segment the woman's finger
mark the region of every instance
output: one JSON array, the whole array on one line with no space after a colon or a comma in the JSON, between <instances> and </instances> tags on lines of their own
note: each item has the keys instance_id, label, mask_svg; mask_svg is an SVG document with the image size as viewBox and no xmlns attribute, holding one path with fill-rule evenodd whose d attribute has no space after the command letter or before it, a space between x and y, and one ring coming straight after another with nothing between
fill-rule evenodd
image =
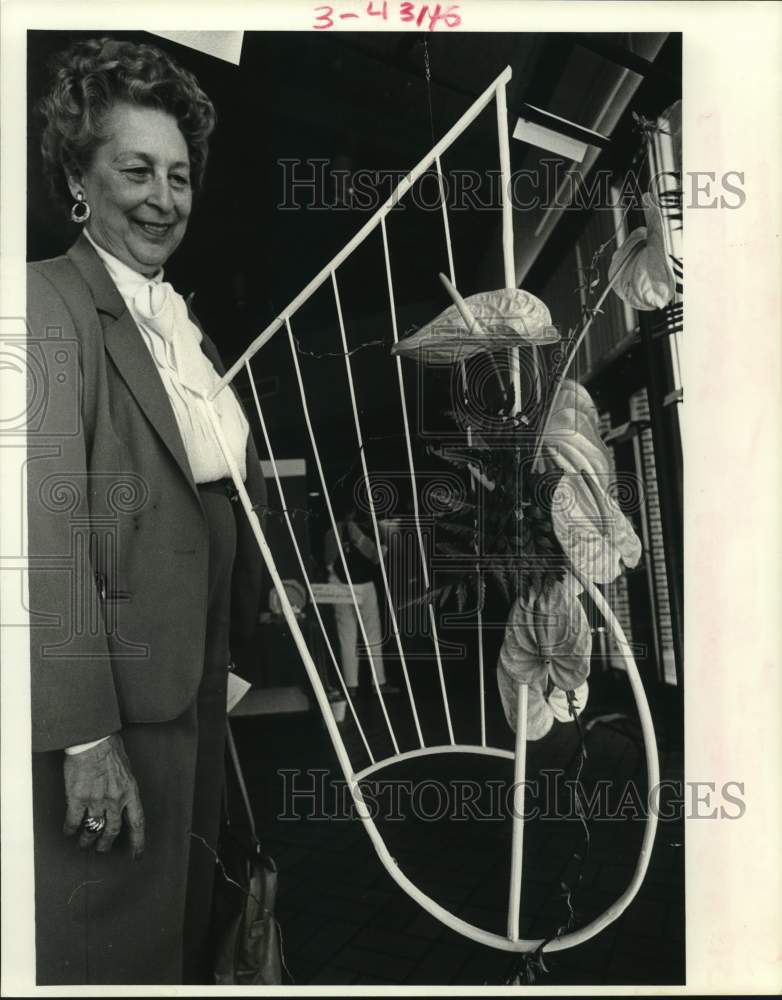
<instances>
[{"instance_id":1,"label":"woman's finger","mask_svg":"<svg viewBox=\"0 0 782 1000\"><path fill-rule=\"evenodd\" d=\"M78 844L81 849L86 849L92 846L101 835L105 827L106 809L106 803L102 800L93 800L88 802L80 833Z\"/></svg>"},{"instance_id":2,"label":"woman's finger","mask_svg":"<svg viewBox=\"0 0 782 1000\"><path fill-rule=\"evenodd\" d=\"M96 851L100 853L105 853L110 851L117 836L121 832L122 821L120 808L114 803L108 803L105 814L106 823L105 826L97 839L96 847Z\"/></svg>"},{"instance_id":3,"label":"woman's finger","mask_svg":"<svg viewBox=\"0 0 782 1000\"><path fill-rule=\"evenodd\" d=\"M131 849L134 860L139 860L143 854L145 843L145 819L137 787L134 781L133 786L129 792L125 808L125 815L128 826Z\"/></svg>"},{"instance_id":4,"label":"woman's finger","mask_svg":"<svg viewBox=\"0 0 782 1000\"><path fill-rule=\"evenodd\" d=\"M71 836L78 832L81 826L86 813L86 803L84 799L66 796L66 815L63 828L64 835Z\"/></svg>"}]
</instances>

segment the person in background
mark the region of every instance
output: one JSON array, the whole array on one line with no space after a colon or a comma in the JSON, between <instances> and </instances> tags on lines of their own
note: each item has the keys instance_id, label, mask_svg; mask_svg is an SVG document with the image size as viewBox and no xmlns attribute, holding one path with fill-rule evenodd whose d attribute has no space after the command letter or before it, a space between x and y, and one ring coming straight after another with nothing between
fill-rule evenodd
<instances>
[{"instance_id":1,"label":"person in background","mask_svg":"<svg viewBox=\"0 0 782 1000\"><path fill-rule=\"evenodd\" d=\"M387 681L382 653L383 637L375 580L378 566L387 548L381 542L381 551L356 520L357 512L355 505L349 501L343 505L340 519L336 522L337 534L329 527L324 540L324 560L329 582L347 584L346 565L357 603L338 603L333 606L339 642L343 678L351 696L357 695L359 688L359 664L357 646L359 635L358 613L360 613L369 646L369 654L374 667L378 685L383 694L398 694L400 690Z\"/></svg>"},{"instance_id":2,"label":"person in background","mask_svg":"<svg viewBox=\"0 0 782 1000\"><path fill-rule=\"evenodd\" d=\"M229 463L214 427L220 427L231 462L256 507L267 504L263 475L245 414L231 386L207 402L223 371L219 354L178 292L164 278L163 268L186 234L194 196L201 187L216 110L193 75L156 47L101 37L77 43L57 58L50 90L42 102L42 154L54 195L81 231L64 256L28 265L28 323L31 348L63 369L50 382L41 426L29 429L28 509L37 982L41 985L212 983L210 919L224 768L227 676L232 657L251 634L261 605L261 563L250 525L235 499ZM213 249L231 234L229 224Z\"/></svg>"}]
</instances>

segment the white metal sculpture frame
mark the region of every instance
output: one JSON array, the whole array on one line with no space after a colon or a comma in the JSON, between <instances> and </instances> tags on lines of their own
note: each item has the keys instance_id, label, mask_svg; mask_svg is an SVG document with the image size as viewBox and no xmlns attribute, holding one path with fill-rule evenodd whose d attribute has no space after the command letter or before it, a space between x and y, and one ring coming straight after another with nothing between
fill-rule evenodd
<instances>
[{"instance_id":1,"label":"white metal sculpture frame","mask_svg":"<svg viewBox=\"0 0 782 1000\"><path fill-rule=\"evenodd\" d=\"M502 238L505 286L515 287L512 210L509 198L510 166L506 90L512 72L508 66L397 187L390 197L333 259L302 290L280 315L259 335L225 375L208 398L212 401L242 369L246 370L283 509L283 514L312 605L349 709L371 764L355 771L315 663L280 578L257 515L224 438L215 410L210 407L214 428L281 605L282 611L303 663L360 818L382 864L397 884L430 914L455 931L481 944L510 952L559 951L587 941L616 919L635 897L648 868L657 822L655 810L649 809L638 859L630 884L611 906L585 926L549 940L519 938L519 919L522 885L524 786L526 759L528 686L519 685L515 752L489 745L486 737L481 624L479 618L479 685L481 744L458 743L454 733L433 605L428 608L449 743L427 746L421 726L391 599L388 579L382 560L380 567L419 747L401 752L387 711L344 553L340 550L344 572L356 608L359 630L367 647L374 688L395 753L376 760L338 665L289 516L273 448L251 368L251 359L283 327L287 332L306 425L331 524L336 534L336 522L310 416L291 321L300 307L329 279L332 284L363 475L376 544L380 550L380 533L366 460L337 277L339 266L379 227L382 239L387 277L390 317L394 343L398 338L393 282L385 217L426 171L435 165L443 192L440 157L492 101L496 104L502 189ZM420 890L402 871L389 852L362 797L359 781L392 765L423 756L461 753L510 758L514 763L514 805L506 936L484 930L456 916ZM601 591L585 579L580 582L602 615L624 659L640 720L644 744L649 789L658 785L659 771L654 730L643 686L629 644ZM430 589L421 527L407 405L400 358L395 357L423 581ZM442 197L442 212L451 278L455 282L447 207ZM516 404L520 398L519 358L512 367Z\"/></svg>"}]
</instances>

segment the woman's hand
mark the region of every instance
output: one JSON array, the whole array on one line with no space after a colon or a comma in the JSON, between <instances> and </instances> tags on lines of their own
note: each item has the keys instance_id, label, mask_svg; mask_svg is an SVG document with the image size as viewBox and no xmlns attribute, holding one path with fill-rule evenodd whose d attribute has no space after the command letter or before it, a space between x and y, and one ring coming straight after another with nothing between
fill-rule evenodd
<instances>
[{"instance_id":1,"label":"woman's hand","mask_svg":"<svg viewBox=\"0 0 782 1000\"><path fill-rule=\"evenodd\" d=\"M64 832L68 837L80 831L79 846L84 849L95 845L96 851L103 853L110 851L114 841L121 829L124 815L128 828L132 855L135 861L142 856L144 848L144 816L137 785L120 735L116 733L96 746L77 754L65 755L64 770L66 809ZM82 827L86 816L105 819L105 826L96 833Z\"/></svg>"}]
</instances>

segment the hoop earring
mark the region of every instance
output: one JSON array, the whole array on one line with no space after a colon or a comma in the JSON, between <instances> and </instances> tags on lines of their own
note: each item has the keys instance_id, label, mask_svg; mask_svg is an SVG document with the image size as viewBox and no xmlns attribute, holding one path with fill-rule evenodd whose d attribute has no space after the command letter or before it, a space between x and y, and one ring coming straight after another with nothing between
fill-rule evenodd
<instances>
[{"instance_id":1,"label":"hoop earring","mask_svg":"<svg viewBox=\"0 0 782 1000\"><path fill-rule=\"evenodd\" d=\"M89 219L91 212L90 206L84 199L84 194L80 191L76 196L76 201L72 207L70 214L71 220L80 224L84 224Z\"/></svg>"}]
</instances>

